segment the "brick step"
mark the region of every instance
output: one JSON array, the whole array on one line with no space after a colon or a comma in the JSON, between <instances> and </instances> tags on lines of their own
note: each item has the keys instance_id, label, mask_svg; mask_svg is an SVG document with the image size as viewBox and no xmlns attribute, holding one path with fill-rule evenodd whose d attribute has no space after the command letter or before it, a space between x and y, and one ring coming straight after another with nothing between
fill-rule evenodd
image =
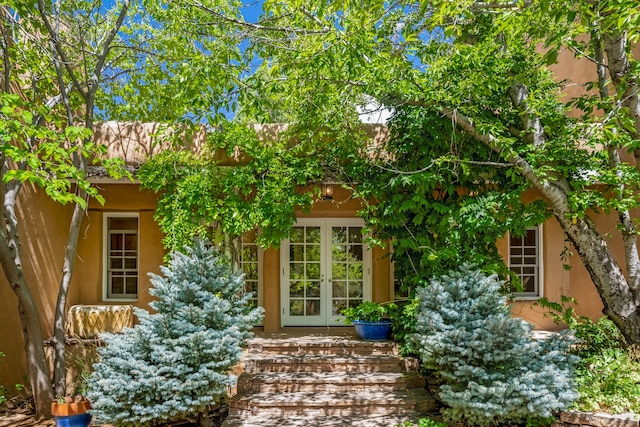
<instances>
[{"instance_id":1,"label":"brick step","mask_svg":"<svg viewBox=\"0 0 640 427\"><path fill-rule=\"evenodd\" d=\"M419 388L425 388L425 378L416 373L381 372L375 373L318 372L271 372L251 375L245 373L240 376L237 387L239 392L277 392L281 393L300 392L332 392L337 393L351 391L395 391Z\"/></svg>"},{"instance_id":2,"label":"brick step","mask_svg":"<svg viewBox=\"0 0 640 427\"><path fill-rule=\"evenodd\" d=\"M296 354L301 353L311 355L398 355L398 347L393 341L387 341L373 342L340 337L304 337L306 338L288 339L269 339L255 338L248 341L248 353L269 354Z\"/></svg>"},{"instance_id":3,"label":"brick step","mask_svg":"<svg viewBox=\"0 0 640 427\"><path fill-rule=\"evenodd\" d=\"M404 391L381 392L332 393L320 392L308 393L304 392L288 393L240 393L229 400L229 416L244 417L255 415L288 416L338 416L355 416L386 415L395 416L400 415L432 412L436 406L435 401L428 391L421 389L415 389Z\"/></svg>"},{"instance_id":4,"label":"brick step","mask_svg":"<svg viewBox=\"0 0 640 427\"><path fill-rule=\"evenodd\" d=\"M349 417L339 416L304 416L292 418L282 418L270 416L262 416L257 415L245 417L228 417L224 422L221 427L307 427L315 426L324 427L388 427L401 426L406 420L418 426L419 419L419 415L385 415L353 416Z\"/></svg>"},{"instance_id":5,"label":"brick step","mask_svg":"<svg viewBox=\"0 0 640 427\"><path fill-rule=\"evenodd\" d=\"M418 363L415 359L381 355L347 356L321 355L268 355L248 354L243 361L245 373L256 374L263 372L339 372L356 373L379 372L417 372Z\"/></svg>"}]
</instances>

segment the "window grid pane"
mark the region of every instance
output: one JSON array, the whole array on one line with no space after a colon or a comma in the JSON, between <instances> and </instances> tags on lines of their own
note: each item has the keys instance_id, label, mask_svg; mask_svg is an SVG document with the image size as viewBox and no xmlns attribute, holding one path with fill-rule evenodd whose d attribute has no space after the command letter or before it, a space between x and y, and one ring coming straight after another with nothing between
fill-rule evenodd
<instances>
[{"instance_id":1,"label":"window grid pane","mask_svg":"<svg viewBox=\"0 0 640 427\"><path fill-rule=\"evenodd\" d=\"M332 232L332 277L333 281L332 306L332 315L340 315L343 309L347 307L353 307L357 305L363 300L364 294L363 259L363 249L362 227L333 227Z\"/></svg>"},{"instance_id":2,"label":"window grid pane","mask_svg":"<svg viewBox=\"0 0 640 427\"><path fill-rule=\"evenodd\" d=\"M107 296L110 298L137 298L138 290L138 217L109 217L107 221L107 245L108 243L106 264L107 272Z\"/></svg>"},{"instance_id":3,"label":"window grid pane","mask_svg":"<svg viewBox=\"0 0 640 427\"><path fill-rule=\"evenodd\" d=\"M251 292L252 294L250 301L252 307L260 306L259 283L258 247L258 246L255 240L255 233L244 233L240 239L240 262L241 270L245 275L245 292ZM299 253L297 256L301 256Z\"/></svg>"},{"instance_id":4,"label":"window grid pane","mask_svg":"<svg viewBox=\"0 0 640 427\"><path fill-rule=\"evenodd\" d=\"M539 296L539 283L540 279L539 274L539 238L538 240L539 227L528 229L524 237L510 236L509 245L510 245L509 254L509 269L518 276L522 284L522 290L515 292L516 295L525 296Z\"/></svg>"},{"instance_id":5,"label":"window grid pane","mask_svg":"<svg viewBox=\"0 0 640 427\"><path fill-rule=\"evenodd\" d=\"M322 303L321 294L321 238L320 227L314 226L295 226L291 232L289 256L289 296L290 300L289 311L289 316L320 316Z\"/></svg>"}]
</instances>

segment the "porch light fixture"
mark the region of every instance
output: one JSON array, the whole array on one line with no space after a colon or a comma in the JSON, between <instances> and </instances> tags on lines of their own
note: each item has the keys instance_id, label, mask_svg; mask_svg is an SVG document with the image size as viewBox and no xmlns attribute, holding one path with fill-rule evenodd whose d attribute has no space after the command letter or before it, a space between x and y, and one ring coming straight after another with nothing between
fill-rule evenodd
<instances>
[{"instance_id":1,"label":"porch light fixture","mask_svg":"<svg viewBox=\"0 0 640 427\"><path fill-rule=\"evenodd\" d=\"M329 183L323 183L322 186L322 200L324 201L328 201L333 200L333 185Z\"/></svg>"}]
</instances>

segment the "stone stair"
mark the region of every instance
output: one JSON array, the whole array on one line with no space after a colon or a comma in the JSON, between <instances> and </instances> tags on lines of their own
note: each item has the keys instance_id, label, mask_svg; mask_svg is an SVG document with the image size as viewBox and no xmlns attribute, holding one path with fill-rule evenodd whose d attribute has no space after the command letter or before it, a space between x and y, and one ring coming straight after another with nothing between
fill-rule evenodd
<instances>
[{"instance_id":1,"label":"stone stair","mask_svg":"<svg viewBox=\"0 0 640 427\"><path fill-rule=\"evenodd\" d=\"M286 427L309 426L344 427L393 427L407 420L417 422L420 416L435 410L436 402L425 388L425 380L417 372L417 360L401 358L393 342L369 342L343 337L313 337L279 339L256 338L251 340L243 361L244 371L238 379L237 394L229 400L229 415L222 427L264 427L269 426Z\"/></svg>"}]
</instances>

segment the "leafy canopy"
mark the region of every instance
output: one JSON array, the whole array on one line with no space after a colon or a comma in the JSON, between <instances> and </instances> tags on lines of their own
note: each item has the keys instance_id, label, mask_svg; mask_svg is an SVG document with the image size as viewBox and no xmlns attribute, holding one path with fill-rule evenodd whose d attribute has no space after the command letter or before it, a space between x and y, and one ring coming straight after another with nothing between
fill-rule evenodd
<instances>
[{"instance_id":1,"label":"leafy canopy","mask_svg":"<svg viewBox=\"0 0 640 427\"><path fill-rule=\"evenodd\" d=\"M209 132L204 149L198 153L183 151L167 151L154 157L142 166L139 176L143 186L164 194L158 204L155 216L165 236L165 247L176 248L195 237L207 237L220 244L226 235L237 236L259 228L258 243L265 247L276 245L287 235L296 218L296 208L309 210L318 191L311 187L304 187L310 182L319 181L322 177L322 168L319 159L301 145L291 143L286 133L279 139L264 141L260 140L253 128L235 124L226 124L223 131Z\"/></svg>"}]
</instances>

